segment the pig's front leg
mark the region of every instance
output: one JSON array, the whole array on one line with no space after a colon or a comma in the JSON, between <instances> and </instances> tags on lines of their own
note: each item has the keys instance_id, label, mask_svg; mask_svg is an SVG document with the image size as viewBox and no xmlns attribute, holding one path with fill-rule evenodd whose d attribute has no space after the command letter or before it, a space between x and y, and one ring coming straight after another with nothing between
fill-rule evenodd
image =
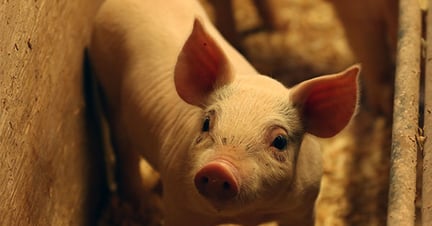
<instances>
[{"instance_id":1,"label":"pig's front leg","mask_svg":"<svg viewBox=\"0 0 432 226\"><path fill-rule=\"evenodd\" d=\"M158 194L155 194L148 182L153 182L155 178L147 178L144 176L152 176L141 172L140 164L142 160L140 155L137 151L133 150L127 142L119 142L115 141L114 146L116 153L116 174L119 196L128 203L132 205L133 209L139 213L139 215L145 217L147 221L158 221L160 217L160 213L161 209Z\"/></svg>"},{"instance_id":2,"label":"pig's front leg","mask_svg":"<svg viewBox=\"0 0 432 226\"><path fill-rule=\"evenodd\" d=\"M138 200L139 194L143 192L140 173L139 168L139 160L140 156L137 152L133 151L126 141L121 139L117 135L117 139L114 139L113 143L116 159L116 178L118 186L118 191L120 196L135 206L139 206Z\"/></svg>"}]
</instances>

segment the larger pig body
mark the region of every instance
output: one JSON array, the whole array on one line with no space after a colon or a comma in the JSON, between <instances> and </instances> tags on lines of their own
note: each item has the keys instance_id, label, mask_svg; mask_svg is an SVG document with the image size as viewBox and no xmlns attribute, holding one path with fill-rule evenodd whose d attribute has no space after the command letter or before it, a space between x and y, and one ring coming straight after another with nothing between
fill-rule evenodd
<instances>
[{"instance_id":1,"label":"larger pig body","mask_svg":"<svg viewBox=\"0 0 432 226\"><path fill-rule=\"evenodd\" d=\"M105 97L107 114L120 163L125 173L121 175L128 186L130 195L139 197L140 185L137 163L138 154L146 158L154 168L160 172L163 188L165 225L214 225L224 223L234 223L252 225L274 220L283 225L313 225L313 204L318 192L321 173L321 155L319 147L307 133L323 137L333 136L347 124L355 110L357 99L356 77L359 67L353 67L341 73L305 82L289 90L273 79L258 74L252 66L220 36L211 24L200 5L195 1L107 0L102 6L96 18L90 50L91 60Z\"/></svg>"}]
</instances>

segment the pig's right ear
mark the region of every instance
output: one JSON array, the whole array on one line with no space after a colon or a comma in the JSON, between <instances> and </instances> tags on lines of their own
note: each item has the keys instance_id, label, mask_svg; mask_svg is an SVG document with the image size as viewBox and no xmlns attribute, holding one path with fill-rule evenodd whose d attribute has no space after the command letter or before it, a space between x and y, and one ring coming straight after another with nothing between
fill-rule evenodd
<instances>
[{"instance_id":1,"label":"pig's right ear","mask_svg":"<svg viewBox=\"0 0 432 226\"><path fill-rule=\"evenodd\" d=\"M349 122L356 110L358 101L358 75L360 71L360 65L355 65L338 74L323 76L305 81L294 87L291 92L291 98L295 105L299 107L306 132L324 138L332 137L342 130Z\"/></svg>"},{"instance_id":2,"label":"pig's right ear","mask_svg":"<svg viewBox=\"0 0 432 226\"><path fill-rule=\"evenodd\" d=\"M229 62L221 48L217 45L213 38L205 31L201 23L198 19L195 19L192 32L185 43L178 57L175 68L174 77L175 86L178 94L184 101L192 105L201 106L205 105L208 97L214 90L229 83L233 80L233 76L231 72Z\"/></svg>"}]
</instances>

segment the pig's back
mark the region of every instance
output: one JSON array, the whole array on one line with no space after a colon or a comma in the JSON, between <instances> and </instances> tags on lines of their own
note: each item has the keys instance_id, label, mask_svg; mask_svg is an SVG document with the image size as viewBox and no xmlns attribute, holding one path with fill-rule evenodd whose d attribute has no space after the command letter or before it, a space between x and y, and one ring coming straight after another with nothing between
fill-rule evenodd
<instances>
[{"instance_id":1,"label":"pig's back","mask_svg":"<svg viewBox=\"0 0 432 226\"><path fill-rule=\"evenodd\" d=\"M182 43L186 39L187 33L187 23L179 23L183 20L186 20L189 16L179 10L172 10L173 5L163 1L135 0L107 0L101 7L96 17L95 22L90 50L93 65L100 82L107 92L108 99L118 101L119 97L120 88L126 78L139 71L140 80L148 80L157 77L165 76L169 79ZM165 6L156 6L164 2ZM187 6L193 4L184 4Z\"/></svg>"},{"instance_id":2,"label":"pig's back","mask_svg":"<svg viewBox=\"0 0 432 226\"><path fill-rule=\"evenodd\" d=\"M119 77L125 75L132 76L127 73L131 71L138 72L146 71L145 75L141 73L137 75L142 79L150 80L156 77L165 81L172 81L174 67L181 48L191 31L194 19L198 18L203 22L206 29L217 41L235 66L236 71L242 74L256 74L255 69L235 50L228 44L214 28L198 1L192 0L107 0L102 6L96 18L91 48L91 52L96 53L92 61L97 61L95 65L97 71L105 77L100 79L104 86L114 91L121 82Z\"/></svg>"}]
</instances>

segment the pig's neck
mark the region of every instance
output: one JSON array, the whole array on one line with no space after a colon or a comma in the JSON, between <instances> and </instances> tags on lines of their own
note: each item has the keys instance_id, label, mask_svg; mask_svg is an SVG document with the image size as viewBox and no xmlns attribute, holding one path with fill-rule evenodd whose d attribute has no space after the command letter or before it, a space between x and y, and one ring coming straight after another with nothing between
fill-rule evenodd
<instances>
[{"instance_id":1,"label":"pig's neck","mask_svg":"<svg viewBox=\"0 0 432 226\"><path fill-rule=\"evenodd\" d=\"M193 106L184 106L184 102L172 108L168 108L169 111L161 121L167 122L167 124L161 127L154 125L154 129L155 133L160 140L159 143L161 149L158 160L161 172L162 171L179 168L176 164L179 164L180 160L189 155L184 152L189 152L191 145L200 131L200 125L202 121L202 110Z\"/></svg>"},{"instance_id":2,"label":"pig's neck","mask_svg":"<svg viewBox=\"0 0 432 226\"><path fill-rule=\"evenodd\" d=\"M167 168L175 161L177 155L181 152L186 151L194 137L199 131L199 125L201 122L201 109L187 104L178 97L175 88L173 80L173 68L160 67L156 67L153 71L149 70L145 72L153 76L147 76L137 73L131 74L130 79L123 84L124 89L128 88L128 92L122 92L129 96L122 96L123 106L122 114L121 118L127 129L125 134L131 147L142 154L156 169ZM140 76L145 79L136 79ZM141 81L137 85L136 81Z\"/></svg>"}]
</instances>

